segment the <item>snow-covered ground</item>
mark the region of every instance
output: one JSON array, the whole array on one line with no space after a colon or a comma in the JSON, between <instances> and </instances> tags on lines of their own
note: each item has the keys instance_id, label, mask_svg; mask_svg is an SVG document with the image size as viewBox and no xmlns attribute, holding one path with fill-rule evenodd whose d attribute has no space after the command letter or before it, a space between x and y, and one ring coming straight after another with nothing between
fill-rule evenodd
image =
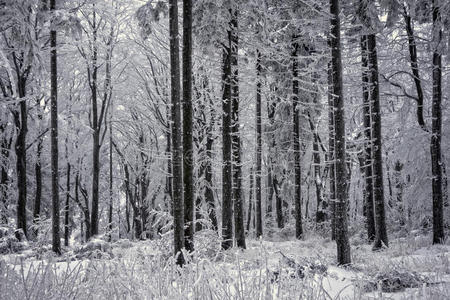
<instances>
[{"instance_id":1,"label":"snow-covered ground","mask_svg":"<svg viewBox=\"0 0 450 300\"><path fill-rule=\"evenodd\" d=\"M48 254L39 256L44 260L35 259L31 250L22 254L4 255L0 261L0 299L6 299L450 299L450 245L430 246L430 237L424 236L392 240L389 248L379 252L372 252L370 246L352 241L352 266L338 267L335 263L335 243L329 239L307 238L301 241L293 240L275 240L269 241L247 240L247 250L233 249L225 252L219 251L220 241L210 233L197 236L197 251L188 258L189 262L182 270L176 266L171 256L171 240L169 236L153 241L130 242L123 240L107 245L101 241L96 242L102 244L91 258L80 255L84 251L68 251L63 258L55 258Z\"/></svg>"}]
</instances>

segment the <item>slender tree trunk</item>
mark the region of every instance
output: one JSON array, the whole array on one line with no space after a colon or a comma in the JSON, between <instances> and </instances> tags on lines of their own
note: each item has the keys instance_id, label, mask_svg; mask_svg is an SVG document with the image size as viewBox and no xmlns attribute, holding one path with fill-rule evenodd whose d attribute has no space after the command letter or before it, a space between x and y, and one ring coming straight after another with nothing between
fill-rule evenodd
<instances>
[{"instance_id":1,"label":"slender tree trunk","mask_svg":"<svg viewBox=\"0 0 450 300\"><path fill-rule=\"evenodd\" d=\"M39 139L37 146L36 154L35 173L36 187L35 194L35 198L33 212L33 221L34 225L37 225L38 221L40 218L40 213L42 194L42 172L41 161L42 143L42 139ZM38 230L36 227L34 231L34 236L36 236L37 238Z\"/></svg>"},{"instance_id":2,"label":"slender tree trunk","mask_svg":"<svg viewBox=\"0 0 450 300\"><path fill-rule=\"evenodd\" d=\"M258 238L263 235L262 216L262 210L261 195L262 189L261 185L262 169L262 129L261 106L261 89L262 85L261 80L261 74L262 70L261 63L261 53L257 50L257 60L256 65L257 77L256 100L256 170L255 174L256 184L255 198L256 202L255 204L256 212L255 216L256 224L256 237Z\"/></svg>"},{"instance_id":3,"label":"slender tree trunk","mask_svg":"<svg viewBox=\"0 0 450 300\"><path fill-rule=\"evenodd\" d=\"M109 230L108 237L108 241L112 241L113 219L113 148L112 141L113 143L112 130L112 113L113 109L112 108L110 113L109 128L109 200L108 221L108 226ZM119 226L119 230L120 232L120 228Z\"/></svg>"},{"instance_id":4,"label":"slender tree trunk","mask_svg":"<svg viewBox=\"0 0 450 300\"><path fill-rule=\"evenodd\" d=\"M52 184L52 250L59 255L61 253L60 230L60 223L59 216L60 218L59 203L59 183L58 160L58 124L57 119L58 115L57 106L57 52L56 48L57 44L57 34L55 30L50 31L51 61L51 162ZM50 0L50 10L55 11L55 0Z\"/></svg>"},{"instance_id":5,"label":"slender tree trunk","mask_svg":"<svg viewBox=\"0 0 450 300\"><path fill-rule=\"evenodd\" d=\"M269 163L267 177L267 187L268 191L267 192L266 211L266 215L268 219L271 219L272 213L272 202L274 193L273 182L273 175L272 168L269 161Z\"/></svg>"},{"instance_id":6,"label":"slender tree trunk","mask_svg":"<svg viewBox=\"0 0 450 300\"><path fill-rule=\"evenodd\" d=\"M26 101L24 98L26 93L26 79L21 76L18 80L19 97L23 100L20 101L19 108L20 111L15 115L16 122L16 126L18 130L15 146L16 162L17 184L18 195L17 210L17 228L22 229L27 237L27 220L26 213L27 191L26 161L26 137L28 129L27 122L27 115L28 111Z\"/></svg>"},{"instance_id":7,"label":"slender tree trunk","mask_svg":"<svg viewBox=\"0 0 450 300\"><path fill-rule=\"evenodd\" d=\"M414 33L414 30L411 17L408 13L406 7L404 7L404 17L408 39L408 45L410 57L410 63L414 81L416 87L417 99L417 120L419 124L423 130L427 131L427 130L423 115L423 110L424 96L421 83L421 79L419 71L417 55L417 51Z\"/></svg>"},{"instance_id":8,"label":"slender tree trunk","mask_svg":"<svg viewBox=\"0 0 450 300\"><path fill-rule=\"evenodd\" d=\"M192 120L192 0L183 0L183 49L182 53L183 61L183 157L183 168L184 198L185 210L184 214L185 228L185 244L186 250L192 252L194 249L194 197L193 174L193 142L192 133L193 129Z\"/></svg>"},{"instance_id":9,"label":"slender tree trunk","mask_svg":"<svg viewBox=\"0 0 450 300\"><path fill-rule=\"evenodd\" d=\"M300 157L301 153L300 148L300 135L299 128L300 130L299 117L299 87L298 60L297 56L299 47L296 38L295 34L292 38L292 44L293 48L292 57L292 72L293 77L292 81L293 93L292 101L293 123L293 142L294 164L294 193L295 215L295 225L296 231L295 235L297 239L301 239L303 234L302 222L301 207L301 167L300 163L301 163Z\"/></svg>"},{"instance_id":10,"label":"slender tree trunk","mask_svg":"<svg viewBox=\"0 0 450 300\"><path fill-rule=\"evenodd\" d=\"M174 224L174 253L178 265L183 265L185 262L181 251L184 247L184 211L183 192L182 155L181 130L180 92L180 72L178 26L178 7L177 0L169 0L169 12L170 50L171 91L171 96L172 110L171 114L172 118L172 160L173 182L173 202Z\"/></svg>"},{"instance_id":11,"label":"slender tree trunk","mask_svg":"<svg viewBox=\"0 0 450 300\"><path fill-rule=\"evenodd\" d=\"M11 139L8 140L7 136L2 136L2 139L0 147L1 149L1 157L3 161L0 172L0 193L2 209L0 213L0 220L1 224L8 224L8 188L9 182L8 169L8 165L11 143ZM4 134L4 127L0 126L2 135Z\"/></svg>"},{"instance_id":12,"label":"slender tree trunk","mask_svg":"<svg viewBox=\"0 0 450 300\"><path fill-rule=\"evenodd\" d=\"M99 178L100 166L99 162L100 144L100 136L97 101L97 73L98 69L97 62L98 51L97 40L97 34L96 13L94 9L92 25L93 31L93 43L92 72L91 86L92 114L93 141L92 164L92 202L90 226L90 237L96 236L98 234L99 194Z\"/></svg>"},{"instance_id":13,"label":"slender tree trunk","mask_svg":"<svg viewBox=\"0 0 450 300\"><path fill-rule=\"evenodd\" d=\"M69 246L70 230L70 201L69 203L70 197L70 185L71 171L71 167L70 163L67 163L66 185L66 198L64 212L65 212L64 229L64 244L67 248Z\"/></svg>"},{"instance_id":14,"label":"slender tree trunk","mask_svg":"<svg viewBox=\"0 0 450 300\"><path fill-rule=\"evenodd\" d=\"M378 69L376 42L376 37L374 33L367 36L368 62L369 69L370 97L370 101L372 105L372 129L373 151L373 158L372 163L373 167L373 190L374 200L375 222L375 235L374 250L380 249L383 245L388 246L388 241L385 217L384 189L383 182L383 169L382 164L383 160L382 155L381 112L379 94Z\"/></svg>"},{"instance_id":15,"label":"slender tree trunk","mask_svg":"<svg viewBox=\"0 0 450 300\"><path fill-rule=\"evenodd\" d=\"M277 225L279 229L284 228L283 205L282 200L280 193L281 184L279 184L277 176L273 176L273 183L276 200L276 215Z\"/></svg>"},{"instance_id":16,"label":"slender tree trunk","mask_svg":"<svg viewBox=\"0 0 450 300\"><path fill-rule=\"evenodd\" d=\"M369 72L367 46L367 35L361 36L362 74L363 98L364 124L364 132L366 141L364 145L365 159L364 172L365 184L364 199L366 210L365 214L366 218L366 223L369 243L373 242L375 238L375 230L374 207L373 193L372 170L373 165L372 136L372 104L369 95Z\"/></svg>"},{"instance_id":17,"label":"slender tree trunk","mask_svg":"<svg viewBox=\"0 0 450 300\"><path fill-rule=\"evenodd\" d=\"M214 139L212 135L212 131L207 133L206 150L207 160L205 168L205 181L206 185L205 192L205 201L207 205L208 214L214 231L218 231L218 225L216 213L215 200L213 189L212 190L213 185L212 160L213 162L212 152Z\"/></svg>"},{"instance_id":18,"label":"slender tree trunk","mask_svg":"<svg viewBox=\"0 0 450 300\"><path fill-rule=\"evenodd\" d=\"M235 237L238 247L245 249L246 247L245 238L244 217L242 196L242 169L241 146L241 142L239 128L239 95L238 66L238 11L234 8L232 12L231 29L231 63L232 71L231 88L232 112L231 116L232 120L232 125L231 129L232 133L233 176L233 189L234 211L234 219Z\"/></svg>"},{"instance_id":19,"label":"slender tree trunk","mask_svg":"<svg viewBox=\"0 0 450 300\"><path fill-rule=\"evenodd\" d=\"M328 157L329 161L329 201L330 205L331 225L331 239L334 240L336 239L336 198L336 181L335 172L336 168L335 153L335 132L334 109L333 82L333 73L331 60L328 65L328 108L329 110L328 115L329 147ZM331 49L331 38L329 42Z\"/></svg>"},{"instance_id":20,"label":"slender tree trunk","mask_svg":"<svg viewBox=\"0 0 450 300\"><path fill-rule=\"evenodd\" d=\"M231 101L231 31L228 29L228 45L223 47L223 72L222 79L223 83L222 114L222 131L223 145L222 154L223 158L222 173L222 250L230 249L233 245L233 236L232 219L233 215L232 208L232 166L231 115L232 102Z\"/></svg>"},{"instance_id":21,"label":"slender tree trunk","mask_svg":"<svg viewBox=\"0 0 450 300\"><path fill-rule=\"evenodd\" d=\"M250 231L250 227L252 214L253 207L252 209L253 196L254 184L253 171L253 167L250 168L249 183L249 199L247 215L247 220L246 229L248 233Z\"/></svg>"},{"instance_id":22,"label":"slender tree trunk","mask_svg":"<svg viewBox=\"0 0 450 300\"><path fill-rule=\"evenodd\" d=\"M441 107L442 97L442 64L440 50L440 45L442 41L442 36L440 8L437 0L433 0L433 69L432 73L433 87L432 110L432 128L431 147L432 181L433 209L433 244L443 243L445 236L444 231L443 218L442 167L441 140L442 130L442 111Z\"/></svg>"},{"instance_id":23,"label":"slender tree trunk","mask_svg":"<svg viewBox=\"0 0 450 300\"><path fill-rule=\"evenodd\" d=\"M346 180L347 176L346 161L345 132L344 100L343 96L342 67L340 39L340 35L339 0L330 0L331 28L331 36L332 68L334 107L335 146L336 198L335 208L336 220L336 229L337 257L337 261L339 265L345 265L351 263L350 247L348 234L347 213L347 194L346 190L347 184Z\"/></svg>"}]
</instances>

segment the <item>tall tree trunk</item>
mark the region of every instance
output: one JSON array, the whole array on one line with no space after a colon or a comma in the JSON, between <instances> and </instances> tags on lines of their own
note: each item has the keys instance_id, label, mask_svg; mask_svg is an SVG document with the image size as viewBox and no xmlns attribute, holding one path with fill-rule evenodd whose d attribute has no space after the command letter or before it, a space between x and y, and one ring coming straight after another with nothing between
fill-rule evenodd
<instances>
[{"instance_id":1,"label":"tall tree trunk","mask_svg":"<svg viewBox=\"0 0 450 300\"><path fill-rule=\"evenodd\" d=\"M299 128L300 130L299 115L299 90L298 57L297 59L299 45L296 40L298 38L294 35L292 38L293 53L292 51L292 83L293 93L292 102L293 124L293 142L294 164L294 193L295 215L295 225L296 231L295 235L297 239L301 239L303 234L302 222L301 207L301 162L300 158L301 154L300 147L300 135Z\"/></svg>"},{"instance_id":2,"label":"tall tree trunk","mask_svg":"<svg viewBox=\"0 0 450 300\"><path fill-rule=\"evenodd\" d=\"M364 162L365 160L364 169L365 189L364 194L364 201L366 209L365 215L366 217L366 223L369 243L373 242L375 238L375 230L374 207L373 190L372 173L373 161L372 154L373 156L372 145L373 142L372 137L372 106L371 99L369 99L369 73L367 45L367 35L363 35L361 38L362 72L363 101L364 121L364 130L365 138L364 151L365 153Z\"/></svg>"},{"instance_id":3,"label":"tall tree trunk","mask_svg":"<svg viewBox=\"0 0 450 300\"><path fill-rule=\"evenodd\" d=\"M108 236L108 241L112 241L113 219L113 147L112 143L113 139L112 134L112 113L113 109L111 108L110 114L109 127L109 199L108 220L108 227L109 231ZM120 228L119 226L119 230L120 232Z\"/></svg>"},{"instance_id":4,"label":"tall tree trunk","mask_svg":"<svg viewBox=\"0 0 450 300\"><path fill-rule=\"evenodd\" d=\"M284 228L283 205L281 195L280 196L281 190L280 192L281 187L281 183L279 184L276 174L273 178L273 184L276 200L276 215L277 225L279 229Z\"/></svg>"},{"instance_id":5,"label":"tall tree trunk","mask_svg":"<svg viewBox=\"0 0 450 300\"><path fill-rule=\"evenodd\" d=\"M0 154L3 161L0 172L0 193L2 209L0 213L0 220L1 224L8 224L8 189L9 181L8 170L8 166L10 151L11 144L12 138L9 139L5 136L3 136L5 127L0 126L2 136L2 140L0 146L1 150Z\"/></svg>"},{"instance_id":6,"label":"tall tree trunk","mask_svg":"<svg viewBox=\"0 0 450 300\"><path fill-rule=\"evenodd\" d=\"M262 85L261 80L261 75L262 70L261 63L261 53L257 50L257 59L256 66L257 76L256 99L256 170L255 174L256 184L255 196L256 200L255 206L256 210L255 218L256 222L256 237L258 238L263 235L262 216L262 212L261 193L262 189L261 185L262 169L262 129L261 106L261 89Z\"/></svg>"},{"instance_id":7,"label":"tall tree trunk","mask_svg":"<svg viewBox=\"0 0 450 300\"><path fill-rule=\"evenodd\" d=\"M443 222L443 212L442 173L441 135L442 133L442 112L441 108L442 96L442 65L440 49L440 45L442 41L442 25L441 21L440 8L437 0L433 0L433 69L432 73L433 87L432 110L432 125L431 148L432 180L433 210L433 244L443 243L445 238Z\"/></svg>"},{"instance_id":8,"label":"tall tree trunk","mask_svg":"<svg viewBox=\"0 0 450 300\"><path fill-rule=\"evenodd\" d=\"M193 112L192 105L192 0L183 0L183 48L182 53L183 65L183 171L184 197L185 244L186 250L190 252L194 251L194 212L195 208L194 204L193 167L193 145L192 130L193 132L192 117Z\"/></svg>"},{"instance_id":9,"label":"tall tree trunk","mask_svg":"<svg viewBox=\"0 0 450 300\"><path fill-rule=\"evenodd\" d=\"M51 162L52 184L52 250L56 253L61 254L60 229L60 224L59 216L60 218L59 203L59 184L58 161L58 124L57 120L58 116L57 105L57 52L56 48L57 44L57 34L55 30L50 31L51 61L51 133ZM55 0L50 0L50 10L55 12Z\"/></svg>"},{"instance_id":10,"label":"tall tree trunk","mask_svg":"<svg viewBox=\"0 0 450 300\"><path fill-rule=\"evenodd\" d=\"M245 238L244 217L242 196L242 168L241 147L241 143L239 127L239 95L238 66L238 12L236 8L234 8L231 13L232 17L231 24L231 57L232 77L231 82L232 92L231 96L232 104L232 125L231 129L232 133L233 175L233 190L234 212L234 219L235 237L238 247L245 249L246 247Z\"/></svg>"},{"instance_id":11,"label":"tall tree trunk","mask_svg":"<svg viewBox=\"0 0 450 300\"><path fill-rule=\"evenodd\" d=\"M210 130L207 134L206 149L207 160L205 168L205 180L206 184L205 191L205 201L207 205L208 214L214 231L218 231L217 215L216 217L215 199L213 189L213 178L212 163L213 159L212 155L213 145L214 139Z\"/></svg>"},{"instance_id":12,"label":"tall tree trunk","mask_svg":"<svg viewBox=\"0 0 450 300\"><path fill-rule=\"evenodd\" d=\"M408 46L410 57L410 62L411 68L413 75L413 79L416 87L417 99L417 120L419 124L423 130L428 131L424 119L423 114L423 110L424 96L421 83L421 79L419 71L417 55L417 50L414 33L414 30L411 17L408 13L405 5L403 14L405 22L408 41Z\"/></svg>"},{"instance_id":13,"label":"tall tree trunk","mask_svg":"<svg viewBox=\"0 0 450 300\"><path fill-rule=\"evenodd\" d=\"M71 171L71 167L70 163L67 163L66 186L66 198L64 212L65 212L64 227L64 244L67 248L69 246L70 230L70 224L69 226L70 220L70 201L69 203L70 197L70 185Z\"/></svg>"},{"instance_id":14,"label":"tall tree trunk","mask_svg":"<svg viewBox=\"0 0 450 300\"><path fill-rule=\"evenodd\" d=\"M223 159L222 168L222 250L230 249L233 245L233 238L232 219L233 215L232 208L232 165L231 116L231 110L232 106L231 97L231 31L228 29L228 45L223 47L223 73L222 78L223 84L222 111L222 137L223 141L222 154Z\"/></svg>"},{"instance_id":15,"label":"tall tree trunk","mask_svg":"<svg viewBox=\"0 0 450 300\"><path fill-rule=\"evenodd\" d=\"M250 230L251 219L252 213L253 207L252 209L253 195L254 186L253 171L253 167L250 168L249 183L249 199L247 215L247 220L246 229L248 233Z\"/></svg>"},{"instance_id":16,"label":"tall tree trunk","mask_svg":"<svg viewBox=\"0 0 450 300\"><path fill-rule=\"evenodd\" d=\"M184 247L184 211L183 192L182 155L181 130L180 91L180 71L178 27L178 7L177 0L169 0L169 12L170 50L171 91L171 101L172 105L171 109L172 123L172 161L173 183L173 202L174 224L174 253L178 265L183 265L185 261L181 251Z\"/></svg>"},{"instance_id":17,"label":"tall tree trunk","mask_svg":"<svg viewBox=\"0 0 450 300\"><path fill-rule=\"evenodd\" d=\"M90 238L98 234L99 194L99 178L100 166L99 162L100 144L100 136L97 101L97 73L98 69L97 62L98 53L97 38L97 34L96 13L94 9L93 14L92 29L93 27L93 42L92 49L93 47L92 67L92 77L90 85L91 87L92 113L93 144L92 161L92 205L91 210L90 231Z\"/></svg>"},{"instance_id":18,"label":"tall tree trunk","mask_svg":"<svg viewBox=\"0 0 450 300\"><path fill-rule=\"evenodd\" d=\"M372 163L373 167L373 190L374 200L375 222L375 240L373 249L375 250L380 249L383 245L388 246L388 241L385 218L384 188L383 183L383 169L382 165L383 161L382 155L381 112L379 94L378 67L377 57L376 40L375 34L369 34L367 37L368 63L369 71L370 97L370 101L372 105L372 129L373 151L373 158Z\"/></svg>"},{"instance_id":19,"label":"tall tree trunk","mask_svg":"<svg viewBox=\"0 0 450 300\"><path fill-rule=\"evenodd\" d=\"M19 96L21 100L19 106L19 111L15 116L15 121L18 131L15 146L16 162L17 184L18 195L17 210L17 228L22 229L27 237L27 220L26 213L27 191L26 159L26 137L28 129L27 122L27 114L28 112L26 100L24 98L26 94L26 78L20 76L18 79L18 84Z\"/></svg>"},{"instance_id":20,"label":"tall tree trunk","mask_svg":"<svg viewBox=\"0 0 450 300\"><path fill-rule=\"evenodd\" d=\"M350 247L348 234L347 213L347 194L346 190L347 184L346 180L347 176L346 162L345 133L344 101L343 94L342 69L340 38L339 0L330 0L331 28L332 75L333 81L334 113L335 145L336 199L335 207L336 221L336 229L337 257L337 261L339 265L345 265L351 263Z\"/></svg>"},{"instance_id":21,"label":"tall tree trunk","mask_svg":"<svg viewBox=\"0 0 450 300\"><path fill-rule=\"evenodd\" d=\"M328 87L328 120L329 142L328 161L329 159L329 201L330 205L331 225L331 239L334 240L336 239L336 216L335 212L336 204L336 176L335 169L336 171L335 150L335 132L334 109L333 82L333 73L331 60L328 64L328 77L327 81ZM329 44L331 49L331 38L329 38Z\"/></svg>"},{"instance_id":22,"label":"tall tree trunk","mask_svg":"<svg viewBox=\"0 0 450 300\"><path fill-rule=\"evenodd\" d=\"M40 213L42 194L42 170L41 163L42 143L42 139L39 139L37 145L36 155L35 172L36 188L35 193L35 198L33 210L33 221L34 225L37 225L38 221L40 218ZM38 233L38 228L35 228L34 233L36 237Z\"/></svg>"}]
</instances>

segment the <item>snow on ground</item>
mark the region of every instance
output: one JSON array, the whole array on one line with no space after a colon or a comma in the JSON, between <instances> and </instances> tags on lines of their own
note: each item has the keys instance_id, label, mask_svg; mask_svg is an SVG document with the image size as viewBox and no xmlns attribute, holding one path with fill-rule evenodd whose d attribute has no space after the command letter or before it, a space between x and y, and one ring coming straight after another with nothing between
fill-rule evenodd
<instances>
[{"instance_id":1,"label":"snow on ground","mask_svg":"<svg viewBox=\"0 0 450 300\"><path fill-rule=\"evenodd\" d=\"M450 245L429 246L429 237L392 240L389 249L373 253L369 245L352 243L352 266L338 267L335 261L335 243L329 239L309 238L305 240L269 241L247 240L247 250L232 249L225 252L219 251L220 241L205 235L197 239L198 251L187 259L191 262L182 269L176 266L171 256L171 238L167 237L153 241L130 242L123 240L110 244L109 255L95 255L101 259L87 256L77 258L74 252L67 252L64 257L58 259L49 255L43 260L33 259L31 253L7 255L0 258L0 289L7 292L0 293L0 299L106 299L110 298L119 299L450 299Z\"/></svg>"}]
</instances>

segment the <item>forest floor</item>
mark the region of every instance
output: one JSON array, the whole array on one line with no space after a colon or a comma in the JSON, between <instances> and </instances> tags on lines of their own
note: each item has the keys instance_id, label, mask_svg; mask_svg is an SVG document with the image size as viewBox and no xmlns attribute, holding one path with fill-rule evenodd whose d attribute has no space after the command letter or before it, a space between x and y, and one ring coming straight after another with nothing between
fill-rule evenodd
<instances>
[{"instance_id":1,"label":"forest floor","mask_svg":"<svg viewBox=\"0 0 450 300\"><path fill-rule=\"evenodd\" d=\"M352 238L352 265L345 267L337 267L335 241L317 237L308 237L300 241L294 239L273 237L269 240L247 239L247 250L232 249L227 251L220 251L220 240L212 231L204 231L196 236L196 251L191 256L184 254L188 262L182 269L176 266L172 257L171 235L167 234L158 240L134 242L123 240L111 243L100 240L94 240L83 246L68 248L62 257L54 257L48 247L32 248L21 253L0 256L0 299L222 299L450 299L450 244L430 246L431 236L422 235L390 240L390 247L378 252L372 252L370 246Z\"/></svg>"}]
</instances>

